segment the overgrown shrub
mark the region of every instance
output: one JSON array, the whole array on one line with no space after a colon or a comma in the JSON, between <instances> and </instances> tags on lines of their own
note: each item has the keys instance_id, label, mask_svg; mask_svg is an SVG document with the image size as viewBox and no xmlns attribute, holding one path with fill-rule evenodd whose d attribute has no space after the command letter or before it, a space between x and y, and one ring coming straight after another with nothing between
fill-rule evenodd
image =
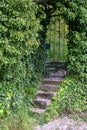
<instances>
[{"instance_id":1,"label":"overgrown shrub","mask_svg":"<svg viewBox=\"0 0 87 130\"><path fill-rule=\"evenodd\" d=\"M60 89L58 97L60 98L58 99L61 107L66 110L73 111L71 110L78 112L87 110L87 93L86 95L87 87L87 82L84 82L80 81L78 77L74 77L75 76L71 77L67 77L61 85L62 86L64 87Z\"/></svg>"},{"instance_id":2,"label":"overgrown shrub","mask_svg":"<svg viewBox=\"0 0 87 130\"><path fill-rule=\"evenodd\" d=\"M80 0L76 0L72 1L74 0L69 1L67 0L63 5L63 10L64 10L63 14L62 14L64 18L69 26L69 35L68 40L69 38L68 47L68 52L69 50L68 55L69 53L68 58L68 72L71 73L78 75L80 79L87 80L87 1L85 0L84 1Z\"/></svg>"},{"instance_id":3,"label":"overgrown shrub","mask_svg":"<svg viewBox=\"0 0 87 130\"><path fill-rule=\"evenodd\" d=\"M0 3L0 115L6 115L10 113L10 110L16 110L21 108L23 102L24 104L27 96L28 98L28 95L30 100L31 98L30 93L31 90L34 91L32 87L37 86L37 81L40 77L37 71L39 67L39 60L35 58L36 56L39 45L39 41L37 39L38 34L37 33L40 26L39 24L39 20L37 18L36 20L35 12L37 8L33 1L31 0L5 0L1 0ZM37 62L38 66L38 68L36 68L35 64L33 64Z\"/></svg>"},{"instance_id":4,"label":"overgrown shrub","mask_svg":"<svg viewBox=\"0 0 87 130\"><path fill-rule=\"evenodd\" d=\"M58 115L62 112L66 112L70 113L74 112L78 113L79 112L86 112L87 110L87 92L86 94L87 88L87 82L82 82L81 79L80 81L78 77L71 75L70 77L70 75L66 77L62 83L60 83L61 88L60 89L58 92L58 93L57 97L54 97L52 103L47 109L45 116L46 115L45 121L46 120L48 120L58 117Z\"/></svg>"}]
</instances>

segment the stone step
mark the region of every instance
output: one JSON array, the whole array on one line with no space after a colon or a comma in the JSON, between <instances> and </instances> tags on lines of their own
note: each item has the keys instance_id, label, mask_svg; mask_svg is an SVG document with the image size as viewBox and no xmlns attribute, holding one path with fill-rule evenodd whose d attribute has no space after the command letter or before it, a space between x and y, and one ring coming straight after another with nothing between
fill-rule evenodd
<instances>
[{"instance_id":1,"label":"stone step","mask_svg":"<svg viewBox=\"0 0 87 130\"><path fill-rule=\"evenodd\" d=\"M45 83L50 84L54 84L54 85L59 83L64 79L61 77L52 77L48 78L44 78L43 80L43 84L47 84Z\"/></svg>"},{"instance_id":2,"label":"stone step","mask_svg":"<svg viewBox=\"0 0 87 130\"><path fill-rule=\"evenodd\" d=\"M34 103L42 109L46 109L46 108L49 104L50 106L51 100L42 98L43 97L38 97L35 99L33 99Z\"/></svg>"},{"instance_id":3,"label":"stone step","mask_svg":"<svg viewBox=\"0 0 87 130\"><path fill-rule=\"evenodd\" d=\"M51 77L65 77L66 75L66 70L62 69L58 70L58 71L53 73L52 71L49 75Z\"/></svg>"},{"instance_id":4,"label":"stone step","mask_svg":"<svg viewBox=\"0 0 87 130\"><path fill-rule=\"evenodd\" d=\"M56 70L56 69L51 67L47 67L46 70L47 71L51 72L55 72Z\"/></svg>"},{"instance_id":5,"label":"stone step","mask_svg":"<svg viewBox=\"0 0 87 130\"><path fill-rule=\"evenodd\" d=\"M39 90L37 93L40 97L47 98L48 99L52 99L52 97L57 95L57 92L47 92Z\"/></svg>"},{"instance_id":6,"label":"stone step","mask_svg":"<svg viewBox=\"0 0 87 130\"><path fill-rule=\"evenodd\" d=\"M56 69L63 68L61 69L65 68L65 63L63 62L47 62L46 65L48 67L53 67L58 68Z\"/></svg>"},{"instance_id":7,"label":"stone step","mask_svg":"<svg viewBox=\"0 0 87 130\"><path fill-rule=\"evenodd\" d=\"M45 112L45 109L35 108L31 108L31 111L36 112L34 113L40 114Z\"/></svg>"},{"instance_id":8,"label":"stone step","mask_svg":"<svg viewBox=\"0 0 87 130\"><path fill-rule=\"evenodd\" d=\"M46 84L41 84L41 88L43 91L50 92L57 92L60 87L56 85Z\"/></svg>"}]
</instances>

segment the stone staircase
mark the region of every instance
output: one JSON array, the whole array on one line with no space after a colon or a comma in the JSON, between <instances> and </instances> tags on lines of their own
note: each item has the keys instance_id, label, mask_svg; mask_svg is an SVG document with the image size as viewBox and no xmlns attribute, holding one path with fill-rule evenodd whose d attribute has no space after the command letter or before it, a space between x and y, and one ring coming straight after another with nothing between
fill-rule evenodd
<instances>
[{"instance_id":1,"label":"stone staircase","mask_svg":"<svg viewBox=\"0 0 87 130\"><path fill-rule=\"evenodd\" d=\"M66 74L66 71L65 70L61 68L57 70L57 68L56 70L54 66L54 68L50 66L47 68L49 72L49 76L48 78L44 78L42 83L41 86L40 90L37 92L37 96L34 100L33 98L33 101L35 105L35 107L32 107L31 110L36 113L40 114L45 112L47 106L49 106L51 102L52 97L57 95L57 92L60 87L60 86L57 85L62 81Z\"/></svg>"}]
</instances>

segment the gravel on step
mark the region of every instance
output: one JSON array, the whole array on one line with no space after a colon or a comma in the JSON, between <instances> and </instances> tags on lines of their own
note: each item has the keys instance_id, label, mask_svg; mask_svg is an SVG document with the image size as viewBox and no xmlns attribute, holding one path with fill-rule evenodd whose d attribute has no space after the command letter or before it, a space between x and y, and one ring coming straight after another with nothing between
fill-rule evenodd
<instances>
[{"instance_id":1,"label":"gravel on step","mask_svg":"<svg viewBox=\"0 0 87 130\"><path fill-rule=\"evenodd\" d=\"M87 130L87 123L80 121L73 121L75 120L68 118L70 117L65 116L63 117L61 117L57 119L42 126L38 126L34 128L36 129L33 130Z\"/></svg>"}]
</instances>

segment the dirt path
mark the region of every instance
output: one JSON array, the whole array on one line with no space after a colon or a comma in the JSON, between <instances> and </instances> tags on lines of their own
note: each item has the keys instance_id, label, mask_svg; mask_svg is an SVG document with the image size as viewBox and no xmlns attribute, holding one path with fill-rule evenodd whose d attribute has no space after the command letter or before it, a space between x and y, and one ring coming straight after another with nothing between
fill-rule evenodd
<instances>
[{"instance_id":1,"label":"dirt path","mask_svg":"<svg viewBox=\"0 0 87 130\"><path fill-rule=\"evenodd\" d=\"M38 126L33 130L87 130L87 123L80 121L81 120L76 121L66 116L59 118L42 126Z\"/></svg>"}]
</instances>

